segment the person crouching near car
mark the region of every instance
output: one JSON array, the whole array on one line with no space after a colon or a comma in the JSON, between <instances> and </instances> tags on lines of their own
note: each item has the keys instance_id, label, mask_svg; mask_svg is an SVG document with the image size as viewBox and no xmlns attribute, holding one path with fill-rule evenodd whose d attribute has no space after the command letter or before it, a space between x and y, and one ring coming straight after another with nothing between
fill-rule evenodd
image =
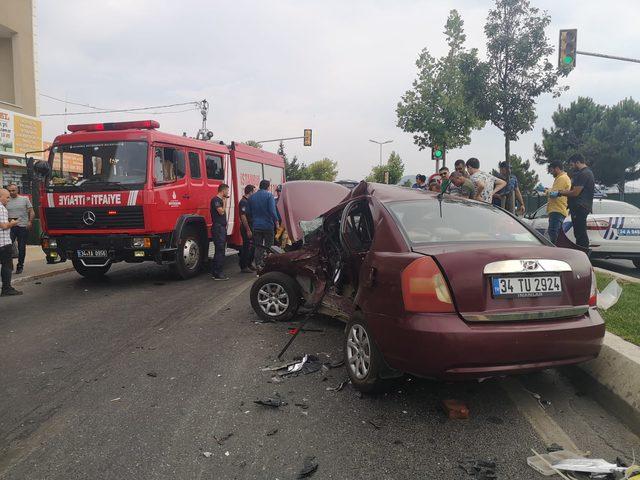
<instances>
[{"instance_id":1,"label":"person crouching near car","mask_svg":"<svg viewBox=\"0 0 640 480\"><path fill-rule=\"evenodd\" d=\"M568 213L568 203L566 197L550 197L548 188L545 192L548 198L546 210L548 214L548 236L552 243L557 244L557 239L564 220ZM560 161L553 161L549 164L548 171L554 178L554 180L551 191L571 190L571 182Z\"/></svg>"},{"instance_id":2,"label":"person crouching near car","mask_svg":"<svg viewBox=\"0 0 640 480\"><path fill-rule=\"evenodd\" d=\"M8 211L6 207L10 198L10 194L8 190L1 188L0 193L0 275L2 283L1 296L9 296L20 295L23 293L11 287L11 281L13 265L13 249L10 230L18 224L18 220L13 220L9 221Z\"/></svg>"},{"instance_id":3,"label":"person crouching near car","mask_svg":"<svg viewBox=\"0 0 640 480\"><path fill-rule=\"evenodd\" d=\"M469 199L475 198L475 187L473 183L470 179L466 177L460 171L456 171L450 174L450 179L454 187L453 186L450 190L451 195L463 197Z\"/></svg>"}]
</instances>

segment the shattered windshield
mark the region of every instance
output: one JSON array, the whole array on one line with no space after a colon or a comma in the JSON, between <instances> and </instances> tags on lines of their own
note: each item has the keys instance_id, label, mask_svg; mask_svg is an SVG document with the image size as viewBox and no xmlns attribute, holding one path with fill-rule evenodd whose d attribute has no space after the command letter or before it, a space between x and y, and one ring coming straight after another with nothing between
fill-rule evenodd
<instances>
[{"instance_id":1,"label":"shattered windshield","mask_svg":"<svg viewBox=\"0 0 640 480\"><path fill-rule=\"evenodd\" d=\"M300 221L300 226L303 233L303 242L306 244L316 236L320 231L323 224L323 217L318 217L314 219L309 221Z\"/></svg>"},{"instance_id":2,"label":"shattered windshield","mask_svg":"<svg viewBox=\"0 0 640 480\"><path fill-rule=\"evenodd\" d=\"M111 187L120 189L137 188L145 183L147 174L147 158L148 146L146 142L123 141L119 142L103 142L60 145L51 149L50 158L54 173L50 186L56 191L75 190L97 190ZM76 172L62 176L58 174L61 170L67 172Z\"/></svg>"}]
</instances>

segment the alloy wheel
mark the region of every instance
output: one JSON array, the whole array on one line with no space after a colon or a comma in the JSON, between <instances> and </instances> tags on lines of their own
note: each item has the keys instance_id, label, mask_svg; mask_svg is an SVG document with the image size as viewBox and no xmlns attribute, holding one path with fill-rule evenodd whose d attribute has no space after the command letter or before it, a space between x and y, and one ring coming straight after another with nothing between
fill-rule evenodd
<instances>
[{"instance_id":1,"label":"alloy wheel","mask_svg":"<svg viewBox=\"0 0 640 480\"><path fill-rule=\"evenodd\" d=\"M287 292L282 285L275 283L268 283L263 285L258 292L258 303L263 312L269 316L276 317L281 315L286 312L289 306L289 297Z\"/></svg>"},{"instance_id":2,"label":"alloy wheel","mask_svg":"<svg viewBox=\"0 0 640 480\"><path fill-rule=\"evenodd\" d=\"M351 372L358 380L362 380L368 375L371 365L371 344L366 330L360 325L354 323L348 333L347 340L347 358L348 366Z\"/></svg>"}]
</instances>

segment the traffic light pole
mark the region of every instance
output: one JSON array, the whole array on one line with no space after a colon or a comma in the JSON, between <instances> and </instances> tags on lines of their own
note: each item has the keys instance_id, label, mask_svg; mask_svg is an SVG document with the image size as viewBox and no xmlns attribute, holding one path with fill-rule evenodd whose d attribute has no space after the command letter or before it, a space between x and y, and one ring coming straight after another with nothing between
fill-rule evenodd
<instances>
[{"instance_id":1,"label":"traffic light pole","mask_svg":"<svg viewBox=\"0 0 640 480\"><path fill-rule=\"evenodd\" d=\"M632 58L616 56L596 53L580 51L576 51L577 54L582 55L604 58L617 60L631 62L636 63L640 63L640 59L636 59Z\"/></svg>"}]
</instances>

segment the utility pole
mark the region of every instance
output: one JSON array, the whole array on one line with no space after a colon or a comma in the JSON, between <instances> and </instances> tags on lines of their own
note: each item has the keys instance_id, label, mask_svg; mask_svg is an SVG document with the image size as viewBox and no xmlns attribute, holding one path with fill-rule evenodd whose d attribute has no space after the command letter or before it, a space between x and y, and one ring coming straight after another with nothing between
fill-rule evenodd
<instances>
[{"instance_id":1,"label":"utility pole","mask_svg":"<svg viewBox=\"0 0 640 480\"><path fill-rule=\"evenodd\" d=\"M391 143L394 141L392 140L382 141L382 142L370 139L369 141L373 143L378 144L380 148L380 156L379 165L382 166L382 146L386 144Z\"/></svg>"},{"instance_id":2,"label":"utility pole","mask_svg":"<svg viewBox=\"0 0 640 480\"><path fill-rule=\"evenodd\" d=\"M202 117L202 124L201 128L198 132L196 138L203 140L209 140L213 137L213 133L207 127L207 119L209 107L209 102L204 98L199 104L200 110Z\"/></svg>"}]
</instances>

